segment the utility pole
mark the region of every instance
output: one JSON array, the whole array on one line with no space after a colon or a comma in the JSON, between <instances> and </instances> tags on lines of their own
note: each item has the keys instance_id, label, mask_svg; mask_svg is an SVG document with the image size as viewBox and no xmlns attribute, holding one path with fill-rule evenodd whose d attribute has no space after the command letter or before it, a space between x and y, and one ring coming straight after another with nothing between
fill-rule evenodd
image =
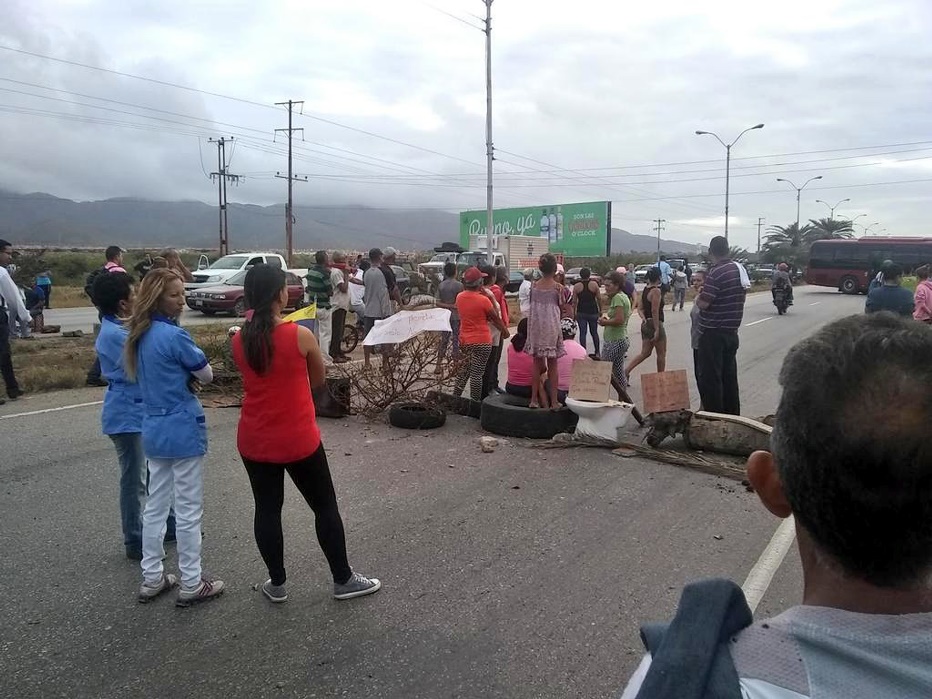
<instances>
[{"instance_id":1,"label":"utility pole","mask_svg":"<svg viewBox=\"0 0 932 699\"><path fill-rule=\"evenodd\" d=\"M218 171L210 173L211 181L216 180L218 184L219 224L219 250L221 256L229 254L229 233L227 211L227 199L226 184L228 180L237 183L241 176L227 173L228 164L225 149L226 144L233 142L233 138L220 137L219 139L209 138L209 142L217 144L218 154Z\"/></svg>"},{"instance_id":2,"label":"utility pole","mask_svg":"<svg viewBox=\"0 0 932 699\"><path fill-rule=\"evenodd\" d=\"M286 106L288 111L288 128L275 129L275 133L283 132L287 134L288 144L287 169L287 177L276 171L276 177L288 179L288 193L285 211L285 255L288 266L292 266L293 250L293 226L294 222L293 209L293 182L297 180L307 182L307 177L295 177L293 173L293 164L292 141L294 132L299 131L303 134L304 128L293 128L292 119L294 107L299 105L303 111L303 101L289 100L285 102L274 103L278 106Z\"/></svg>"},{"instance_id":3,"label":"utility pole","mask_svg":"<svg viewBox=\"0 0 932 699\"><path fill-rule=\"evenodd\" d=\"M657 261L659 266L661 252L661 233L664 228L662 224L665 223L665 219L660 218L653 220L656 224L655 229L657 233Z\"/></svg>"},{"instance_id":4,"label":"utility pole","mask_svg":"<svg viewBox=\"0 0 932 699\"><path fill-rule=\"evenodd\" d=\"M765 219L764 217L759 217L757 225L758 229L757 238L757 253L759 257L761 250L761 231L762 225Z\"/></svg>"},{"instance_id":5,"label":"utility pole","mask_svg":"<svg viewBox=\"0 0 932 699\"><path fill-rule=\"evenodd\" d=\"M493 216L493 172L494 150L492 138L492 87L491 34L492 29L491 18L491 8L493 0L484 0L486 7L485 31L486 37L486 95L487 99L486 120L487 179L487 263L491 264L493 259L492 250L492 245L494 225Z\"/></svg>"}]
</instances>

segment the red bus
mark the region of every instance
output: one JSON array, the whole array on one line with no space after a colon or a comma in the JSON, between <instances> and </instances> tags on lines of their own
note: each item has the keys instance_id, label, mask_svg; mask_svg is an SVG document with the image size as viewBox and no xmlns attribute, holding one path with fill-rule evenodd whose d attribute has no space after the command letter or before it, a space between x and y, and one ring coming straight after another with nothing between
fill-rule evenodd
<instances>
[{"instance_id":1,"label":"red bus","mask_svg":"<svg viewBox=\"0 0 932 699\"><path fill-rule=\"evenodd\" d=\"M932 263L932 237L863 237L856 239L837 239L816 241L811 245L809 265L805 277L808 284L833 287L847 294L866 293L872 276L878 272L883 261L889 259L899 264L908 272L922 265Z\"/></svg>"}]
</instances>

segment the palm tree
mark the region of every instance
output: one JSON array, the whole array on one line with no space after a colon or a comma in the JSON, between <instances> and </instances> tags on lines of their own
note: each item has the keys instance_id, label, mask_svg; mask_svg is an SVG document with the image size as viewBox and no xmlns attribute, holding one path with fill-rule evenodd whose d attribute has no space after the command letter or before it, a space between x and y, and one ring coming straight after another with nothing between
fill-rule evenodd
<instances>
[{"instance_id":1,"label":"palm tree","mask_svg":"<svg viewBox=\"0 0 932 699\"><path fill-rule=\"evenodd\" d=\"M804 267L808 262L809 239L812 234L812 226L808 224L799 229L795 222L785 226L774 225L769 228L765 241L762 247L762 259L772 263L785 262L797 268Z\"/></svg>"},{"instance_id":2,"label":"palm tree","mask_svg":"<svg viewBox=\"0 0 932 699\"><path fill-rule=\"evenodd\" d=\"M806 240L810 244L816 240L846 238L851 238L853 235L853 226L851 220L838 220L831 218L817 219L810 219L810 230Z\"/></svg>"}]
</instances>

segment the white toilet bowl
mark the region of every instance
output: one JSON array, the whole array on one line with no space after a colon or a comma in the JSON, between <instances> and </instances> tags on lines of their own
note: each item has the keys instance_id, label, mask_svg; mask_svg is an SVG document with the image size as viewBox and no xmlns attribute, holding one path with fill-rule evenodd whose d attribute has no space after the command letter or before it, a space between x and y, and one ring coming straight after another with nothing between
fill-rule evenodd
<instances>
[{"instance_id":1,"label":"white toilet bowl","mask_svg":"<svg viewBox=\"0 0 932 699\"><path fill-rule=\"evenodd\" d=\"M634 408L633 404L616 401L601 402L583 401L567 397L565 406L579 417L575 433L577 436L607 440L614 442L618 441L618 429L626 424Z\"/></svg>"}]
</instances>

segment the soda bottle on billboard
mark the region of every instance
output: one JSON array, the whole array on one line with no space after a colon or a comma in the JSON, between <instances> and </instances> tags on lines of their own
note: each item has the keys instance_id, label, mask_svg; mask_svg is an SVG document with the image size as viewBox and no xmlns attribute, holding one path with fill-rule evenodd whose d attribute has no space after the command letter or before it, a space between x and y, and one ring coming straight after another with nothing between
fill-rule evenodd
<instances>
[{"instance_id":1,"label":"soda bottle on billboard","mask_svg":"<svg viewBox=\"0 0 932 699\"><path fill-rule=\"evenodd\" d=\"M557 242L557 219L555 211L552 207L549 213L549 220L550 242L553 243Z\"/></svg>"},{"instance_id":2,"label":"soda bottle on billboard","mask_svg":"<svg viewBox=\"0 0 932 699\"><path fill-rule=\"evenodd\" d=\"M546 238L549 240L550 233L549 220L546 209L544 209L541 216L540 223L540 237Z\"/></svg>"},{"instance_id":3,"label":"soda bottle on billboard","mask_svg":"<svg viewBox=\"0 0 932 699\"><path fill-rule=\"evenodd\" d=\"M556 215L556 238L559 242L563 240L563 234L564 220L562 212L562 207L558 207Z\"/></svg>"}]
</instances>

